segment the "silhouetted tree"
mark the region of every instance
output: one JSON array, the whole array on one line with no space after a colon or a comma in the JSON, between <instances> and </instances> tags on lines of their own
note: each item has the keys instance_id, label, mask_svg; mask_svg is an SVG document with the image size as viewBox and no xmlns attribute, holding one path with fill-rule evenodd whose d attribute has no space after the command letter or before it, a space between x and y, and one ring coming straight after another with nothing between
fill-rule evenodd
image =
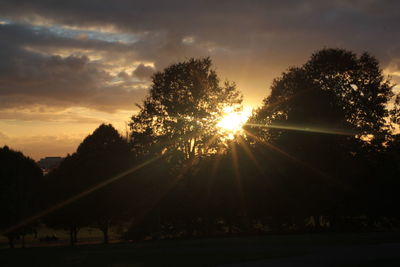
<instances>
[{"instance_id":1,"label":"silhouetted tree","mask_svg":"<svg viewBox=\"0 0 400 267\"><path fill-rule=\"evenodd\" d=\"M77 147L77 156L80 164L79 168L80 176L86 180L85 184L89 184L88 190L93 186L111 179L115 176L124 171L132 164L131 160L129 147L126 141L112 125L108 125L102 124L90 135L86 137L82 143ZM117 181L95 191L84 199L88 209L87 213L104 234L104 243L108 243L109 239L109 230L110 226L121 218L125 204L121 202L122 198L121 194L127 193L123 188L118 187L119 182Z\"/></svg>"},{"instance_id":2,"label":"silhouetted tree","mask_svg":"<svg viewBox=\"0 0 400 267\"><path fill-rule=\"evenodd\" d=\"M86 189L89 185L86 183L84 178L79 171L80 169L80 165L78 157L76 153L71 154L73 155L69 155L62 160L58 167L45 176L46 182L46 200L42 207L46 208L50 208L61 203L65 203L66 200L70 199ZM77 236L80 229L81 228L90 224L85 208L81 199L75 201L66 205L61 204L61 208L47 215L44 220L47 226L68 231L70 238L70 244L73 245L78 241Z\"/></svg>"},{"instance_id":3,"label":"silhouetted tree","mask_svg":"<svg viewBox=\"0 0 400 267\"><path fill-rule=\"evenodd\" d=\"M393 107L390 111L390 120L394 128L399 127L400 125L400 92L398 92L394 99L394 103Z\"/></svg>"},{"instance_id":4,"label":"silhouetted tree","mask_svg":"<svg viewBox=\"0 0 400 267\"><path fill-rule=\"evenodd\" d=\"M254 119L273 128L274 124L284 123L288 124L297 123L293 125L311 129L315 123L318 128L327 127L332 130L340 130L340 127L351 128L357 136L366 135L373 135L381 140L381 134L389 129L386 119L388 112L386 105L393 95L392 90L393 86L382 74L378 61L367 53L363 53L359 58L352 52L341 49L324 49L312 55L311 59L300 68L291 68L280 77L274 80L269 97L265 99L263 107L259 109ZM308 119L314 124L309 125ZM322 119L326 120L320 126Z\"/></svg>"},{"instance_id":5,"label":"silhouetted tree","mask_svg":"<svg viewBox=\"0 0 400 267\"><path fill-rule=\"evenodd\" d=\"M0 149L0 161L1 165L0 172L0 213L2 214L0 222L0 227L2 230L6 230L20 223L30 215L37 211L38 207L39 190L42 185L42 171L33 160L25 156L20 152L15 151L5 146ZM5 233L9 241L10 248L14 247L14 239L18 236L22 236L23 239L32 224L22 226L16 229L12 229L6 232Z\"/></svg>"},{"instance_id":6,"label":"silhouetted tree","mask_svg":"<svg viewBox=\"0 0 400 267\"><path fill-rule=\"evenodd\" d=\"M119 220L128 204L123 202L124 198L123 194L128 193L120 185L120 181L114 181L104 186L98 186L108 181L112 181L113 177L125 171L128 167L132 165L129 147L127 143L111 125L102 124L78 146L77 152L63 160L59 167L49 175L49 182L54 184L51 187L54 197L53 202L58 203L70 199L83 193L87 192L89 193L50 215L48 221L54 225L58 225L62 227L68 226L71 234L71 244L75 243L78 229L83 226L94 225L98 227L104 233L104 243L108 243L109 239L109 229L111 225Z\"/></svg>"},{"instance_id":7,"label":"silhouetted tree","mask_svg":"<svg viewBox=\"0 0 400 267\"><path fill-rule=\"evenodd\" d=\"M308 62L301 67L291 68L273 82L270 96L264 100L264 104L250 121L256 126L249 130L282 151L289 163L286 167L287 174L281 179L287 179L286 183L294 183L292 195L297 203L302 202L304 214L315 215L315 224L318 228L320 219L318 214L330 214L351 196L355 195L352 187L360 184L360 179L364 178L364 184L368 180L363 169L355 169L356 159L374 151L382 150L388 135L389 126L386 120L388 113L386 105L393 95L392 91L393 85L383 77L378 61L365 52L359 58L352 52L340 49L324 49L313 54Z\"/></svg>"},{"instance_id":8,"label":"silhouetted tree","mask_svg":"<svg viewBox=\"0 0 400 267\"><path fill-rule=\"evenodd\" d=\"M386 144L384 150L374 154L369 154L366 159L367 163L365 167L367 169L366 176L368 178L367 183L360 184L361 190L360 195L364 203L358 203L357 208L369 216L368 220L369 226L375 227L377 226L386 229L394 229L398 227L400 223L400 214L398 210L398 206L400 203L399 193L400 187L400 166L399 162L400 158L400 134L394 134Z\"/></svg>"},{"instance_id":9,"label":"silhouetted tree","mask_svg":"<svg viewBox=\"0 0 400 267\"><path fill-rule=\"evenodd\" d=\"M153 83L150 89L149 95L143 103L138 114L132 117L130 125L132 131L131 142L133 149L137 153L152 155L159 155L164 153L163 162L167 169L164 173L150 172L154 175L161 175L153 190L158 193L148 196L152 198L164 194L163 200L158 202L153 209L153 217L149 216L146 218L155 218L162 216L172 228L180 229L190 236L193 232L191 225L196 220L195 203L193 199L191 182L194 178L196 166L204 155L216 152L220 143L218 130L216 126L225 106L241 107L242 98L234 83L225 82L222 86L216 73L212 68L212 63L209 58L199 59L192 59L172 65L153 75ZM158 229L162 228L159 224Z\"/></svg>"},{"instance_id":10,"label":"silhouetted tree","mask_svg":"<svg viewBox=\"0 0 400 267\"><path fill-rule=\"evenodd\" d=\"M136 147L145 147L149 148L151 144L162 144L162 148L156 147L160 152L163 147L173 147L181 152L182 160L193 158L196 154L207 153L218 143L213 138L217 133L216 125L225 106L241 104L242 98L233 83L226 82L221 86L220 81L216 73L212 68L212 61L208 58L202 59L192 59L169 66L164 71L155 73L153 77L153 83L150 89L149 95L140 107L138 115L133 116L130 125L132 132L132 144Z\"/></svg>"}]
</instances>

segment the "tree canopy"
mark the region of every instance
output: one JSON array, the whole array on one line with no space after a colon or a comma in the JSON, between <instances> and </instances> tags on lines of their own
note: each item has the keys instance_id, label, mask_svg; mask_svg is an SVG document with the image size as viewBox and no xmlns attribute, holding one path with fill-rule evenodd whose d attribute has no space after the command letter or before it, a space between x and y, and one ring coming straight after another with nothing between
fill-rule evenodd
<instances>
[{"instance_id":1,"label":"tree canopy","mask_svg":"<svg viewBox=\"0 0 400 267\"><path fill-rule=\"evenodd\" d=\"M141 239L190 237L244 233L346 229L393 229L399 226L400 218L397 207L400 202L399 158L400 138L390 127L399 121L400 97L397 95L393 106L393 84L383 75L377 60L365 52L360 55L341 49L324 49L314 53L304 65L290 68L273 81L270 92L243 131L238 132L233 139L224 139L218 128L223 115L241 108L242 97L232 82L221 83L209 58L193 59L174 64L155 74L149 94L130 121L131 133L129 140L125 140L112 125L102 124L79 145L76 152L66 157L59 166L47 175L44 186L37 182L40 173L33 161L7 147L0 149L0 211L7 216L0 223L1 229L15 224L20 228L7 232L12 240L35 219L23 220L35 210L34 195L40 195L44 204L39 215L48 226L70 230L71 244L75 242L79 228L88 226L100 228L104 235L104 243L108 242L109 227L122 222L129 225L122 237L130 240ZM224 145L223 153L216 153L220 145Z\"/></svg>"},{"instance_id":2,"label":"tree canopy","mask_svg":"<svg viewBox=\"0 0 400 267\"><path fill-rule=\"evenodd\" d=\"M0 172L0 213L2 217L0 221L0 228L3 230L12 227L35 212L38 207L38 198L37 194L43 181L41 179L43 173L33 160L25 156L20 152L12 150L6 146L0 149L0 161L1 165ZM7 237L9 238L10 246L13 247L13 240L19 235L24 235L26 230L26 226L21 229L16 229L6 233Z\"/></svg>"},{"instance_id":3,"label":"tree canopy","mask_svg":"<svg viewBox=\"0 0 400 267\"><path fill-rule=\"evenodd\" d=\"M116 175L124 171L132 164L130 150L126 140L122 138L116 129L111 125L102 124L90 135L88 135L78 147L77 152L63 160L59 167L53 172L50 175L54 183L52 187L55 196L53 201L59 202L63 199L67 199L78 195L84 192L93 190L92 193L80 199L51 216L49 216L49 221L56 225L63 227L71 228L72 232L76 232L78 228L89 224L98 226L104 232L104 241L108 243L108 229L111 224L118 220L125 206L122 200L124 191L119 186L118 182L114 182L106 187L101 187L97 188L98 185L112 178ZM59 217L63 223L60 224Z\"/></svg>"},{"instance_id":4,"label":"tree canopy","mask_svg":"<svg viewBox=\"0 0 400 267\"><path fill-rule=\"evenodd\" d=\"M355 53L342 49L324 49L314 53L311 57L303 66L291 68L273 81L270 94L264 101L253 120L272 128L279 128L279 126L292 126L294 130L313 130L337 133L345 130L349 135L366 136L379 138L385 135L390 128L387 119L389 112L387 105L389 100L393 97L393 84L383 76L379 63L374 57L364 52L359 58Z\"/></svg>"},{"instance_id":5,"label":"tree canopy","mask_svg":"<svg viewBox=\"0 0 400 267\"><path fill-rule=\"evenodd\" d=\"M332 214L333 210L344 213L345 206L341 203L355 202L357 193L360 201L361 185L371 189L375 182L368 182L369 173L375 173L377 169L370 164L378 159L373 153L383 151L390 127L387 117L389 113L387 104L393 96L393 85L383 75L377 60L366 52L359 57L353 52L341 49L324 49L314 53L303 66L290 68L273 81L270 95L264 100L263 105L251 119L250 125L255 126L249 130L276 148L274 151L280 151L278 163L285 169L285 174L279 176L282 184L293 189L292 194L306 214ZM367 203L368 195L363 193L363 198ZM358 189L350 191L353 187ZM362 168L363 163L367 166Z\"/></svg>"},{"instance_id":6,"label":"tree canopy","mask_svg":"<svg viewBox=\"0 0 400 267\"><path fill-rule=\"evenodd\" d=\"M242 98L234 83L225 82L222 86L216 72L212 68L212 63L209 58L193 59L174 64L153 75L153 82L148 96L140 107L140 112L132 118L130 125L132 132L132 143L135 147L158 144L162 147L173 146L181 153L184 159L188 159L199 153L206 153L216 142L212 139L217 133L216 125L221 116L224 106L241 105Z\"/></svg>"}]
</instances>

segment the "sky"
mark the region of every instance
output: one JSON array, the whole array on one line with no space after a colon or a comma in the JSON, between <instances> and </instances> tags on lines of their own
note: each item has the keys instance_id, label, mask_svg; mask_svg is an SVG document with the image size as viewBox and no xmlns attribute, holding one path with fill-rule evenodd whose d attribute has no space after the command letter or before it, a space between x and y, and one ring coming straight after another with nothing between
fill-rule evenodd
<instances>
[{"instance_id":1,"label":"sky","mask_svg":"<svg viewBox=\"0 0 400 267\"><path fill-rule=\"evenodd\" d=\"M46 156L64 156L75 151L81 141L102 123L112 123L122 134L126 133L128 119L139 110L135 104L140 104L146 95L154 72L162 70L169 65L193 57L210 57L221 80L234 81L244 96L244 105L254 107L260 106L264 98L268 96L271 82L289 67L304 64L312 53L323 48L344 48L359 53L367 51L379 60L385 75L389 75L394 83L400 83L400 1L382 0L332 0L328 1L308 0L281 0L277 1L259 0L197 0L148 0L144 1L112 0L95 1L75 0L62 1L42 0L0 0L0 146L7 145L37 160Z\"/></svg>"}]
</instances>

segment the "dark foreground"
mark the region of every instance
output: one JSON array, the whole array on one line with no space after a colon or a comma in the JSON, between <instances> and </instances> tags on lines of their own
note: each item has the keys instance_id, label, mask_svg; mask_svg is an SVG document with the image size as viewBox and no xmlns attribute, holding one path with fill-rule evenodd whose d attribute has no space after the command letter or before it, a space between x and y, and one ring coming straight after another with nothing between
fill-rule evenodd
<instances>
[{"instance_id":1,"label":"dark foreground","mask_svg":"<svg viewBox=\"0 0 400 267\"><path fill-rule=\"evenodd\" d=\"M111 266L115 267L132 266L216 266L220 265L235 266L400 266L400 233L322 233L320 234L285 235L273 235L210 239L162 241L151 241L126 244L96 245L82 245L74 247L46 247L19 249L0 249L0 266Z\"/></svg>"}]
</instances>

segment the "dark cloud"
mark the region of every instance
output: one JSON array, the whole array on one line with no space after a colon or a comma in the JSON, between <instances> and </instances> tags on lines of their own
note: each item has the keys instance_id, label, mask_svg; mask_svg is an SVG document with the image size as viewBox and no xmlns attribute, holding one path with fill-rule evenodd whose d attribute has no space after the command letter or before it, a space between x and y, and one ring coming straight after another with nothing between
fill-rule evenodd
<instances>
[{"instance_id":1,"label":"dark cloud","mask_svg":"<svg viewBox=\"0 0 400 267\"><path fill-rule=\"evenodd\" d=\"M268 94L268 86L272 79L289 66L304 63L312 52L323 47L338 47L351 49L357 52L368 51L377 56L384 67L400 63L400 35L396 34L400 23L400 2L388 0L334 0L330 1L304 0L285 0L279 1L257 0L245 1L241 0L201 1L174 0L166 1L157 0L137 1L116 0L92 1L73 0L63 1L40 0L36 1L0 0L0 15L19 24L0 25L0 50L2 61L0 65L0 94L20 98L20 103L34 101L40 96L44 104L53 101L58 104L69 105L74 104L109 110L128 106L127 101L138 100L146 90L132 90L135 86L144 87L149 83L135 84L128 73L136 66L132 76L144 80L154 71L144 63L149 61L159 70L170 64L189 57L211 56L221 77L236 81L251 103L257 103ZM91 28L112 28L114 32L133 35L135 41L125 42L121 39L94 38L78 29ZM63 34L62 27L77 27L76 34ZM69 51L66 55L57 57L61 50ZM60 28L57 32L51 28L55 25ZM114 73L109 69L117 67L118 71ZM101 59L94 59L96 55Z\"/></svg>"},{"instance_id":2,"label":"dark cloud","mask_svg":"<svg viewBox=\"0 0 400 267\"><path fill-rule=\"evenodd\" d=\"M108 111L113 111L117 109L132 109L136 103L146 94L146 87L139 84L115 83L115 77L105 69L102 63L91 60L86 55L76 55L72 54L64 57L57 55L35 51L29 48L36 46L43 48L54 46L60 49L71 48L90 48L85 40L80 46L77 41L64 38L43 30L36 34L34 27L30 27L18 25L0 25L0 35L7 37L0 40L0 109L29 106L40 104L62 108L70 106L81 106ZM94 49L100 50L109 49L110 45L105 42L98 42ZM117 49L120 44L111 44Z\"/></svg>"},{"instance_id":3,"label":"dark cloud","mask_svg":"<svg viewBox=\"0 0 400 267\"><path fill-rule=\"evenodd\" d=\"M128 45L121 42L116 42L94 39L82 38L79 31L73 31L67 35L63 35L61 30L57 31L49 27L41 26L34 26L27 24L12 23L0 25L0 31L2 38L2 42L11 45L16 45L24 47L28 46L29 47L49 49L75 48L86 49L107 50L112 51L116 50L121 51L125 51L129 49ZM73 32L76 32L74 36Z\"/></svg>"},{"instance_id":4,"label":"dark cloud","mask_svg":"<svg viewBox=\"0 0 400 267\"><path fill-rule=\"evenodd\" d=\"M168 1L153 0L143 1L108 0L104 1L90 1L72 0L61 3L52 1L20 1L11 0L2 2L2 15L25 20L39 16L57 23L73 26L87 26L112 25L122 30L134 32L175 32L184 35L194 35L203 40L233 41L232 45L236 45L240 39L245 43L256 33L300 33L330 32L332 34L342 34L351 32L356 30L361 31L365 29L372 31L392 26L399 21L397 10L400 4L396 1L375 0L351 1L342 0L324 1L311 0L306 1L290 0L275 1L261 0L245 1L241 0L203 1L172 0Z\"/></svg>"},{"instance_id":5,"label":"dark cloud","mask_svg":"<svg viewBox=\"0 0 400 267\"><path fill-rule=\"evenodd\" d=\"M153 67L149 66L145 66L144 64L140 64L132 73L132 75L140 79L141 80L149 80L152 74L153 74L155 70Z\"/></svg>"},{"instance_id":6,"label":"dark cloud","mask_svg":"<svg viewBox=\"0 0 400 267\"><path fill-rule=\"evenodd\" d=\"M0 110L0 120L9 120L30 121L53 122L61 122L91 124L100 124L105 121L100 119L81 115L82 114L76 114L60 113L56 112L52 113L48 112L41 112L36 109L29 110L23 109L16 112L13 110ZM7 137L0 132L0 139Z\"/></svg>"}]
</instances>

